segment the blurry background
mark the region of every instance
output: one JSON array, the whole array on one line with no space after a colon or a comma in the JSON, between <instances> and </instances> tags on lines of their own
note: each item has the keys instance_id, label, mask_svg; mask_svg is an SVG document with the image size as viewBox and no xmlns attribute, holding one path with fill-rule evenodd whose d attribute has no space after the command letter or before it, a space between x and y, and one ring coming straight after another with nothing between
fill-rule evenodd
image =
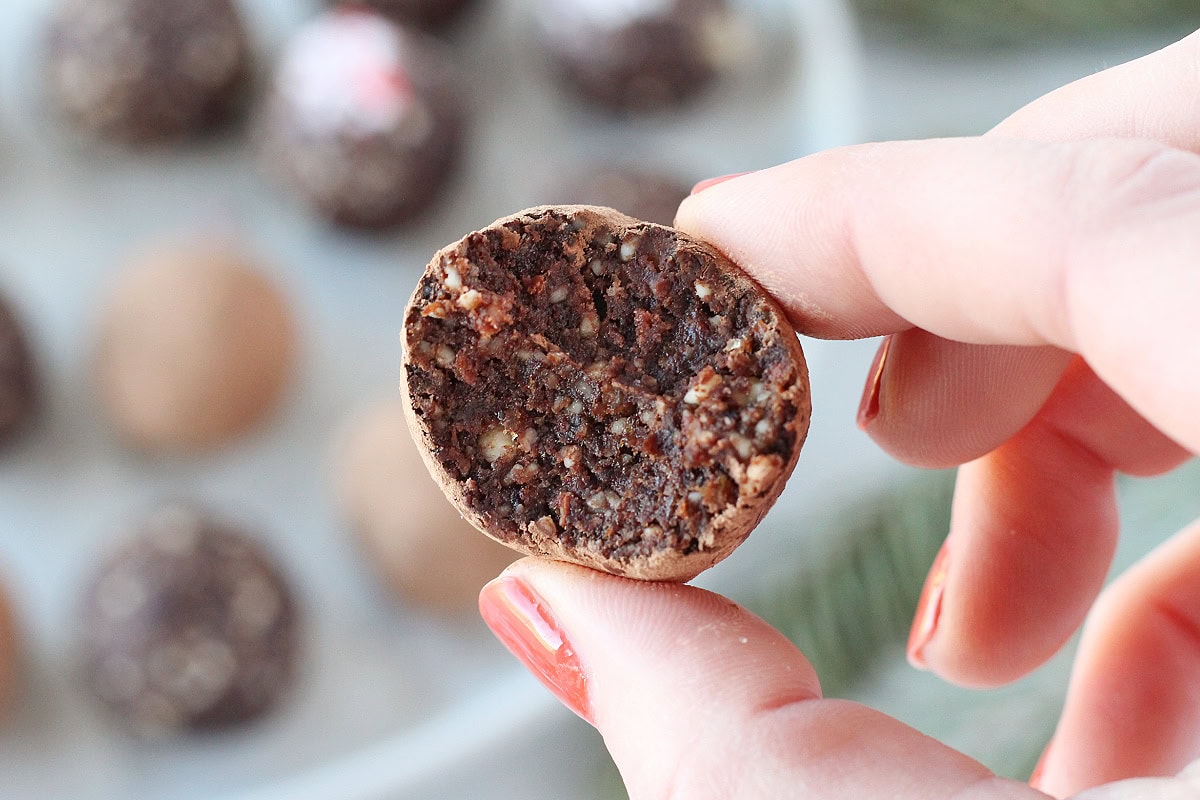
<instances>
[{"instance_id":1,"label":"blurry background","mask_svg":"<svg viewBox=\"0 0 1200 800\"><path fill-rule=\"evenodd\" d=\"M1027 101L1063 83L1155 49L1200 26L1200 7L1185 0L1020 2L889 0L674 0L481 0L437 23L435 4L378 3L435 43L411 42L360 7L333 17L316 1L10 0L0 8L0 290L15 313L38 388L26 393L18 347L0 330L0 406L36 397L0 452L0 585L16 630L0 644L0 678L11 701L0 729L0 796L7 798L622 798L623 790L598 738L514 665L472 615L474 590L496 563L433 508L441 501L402 450L394 407L401 309L426 260L440 246L504 213L539 202L608 202L636 212L704 177L755 168L853 141L981 133ZM742 550L698 581L749 605L793 637L815 663L828 693L873 703L1014 777L1026 776L1051 731L1069 668L1069 652L1017 685L986 693L956 691L906 666L902 648L924 574L946 530L951 474L920 474L888 462L854 426L854 411L876 343L808 343L816 419L797 473L779 505ZM258 718L220 731L190 731L174 717L147 739L83 666L92 640L155 673L143 639L175 634L171 577L136 575L153 597L127 626L84 631L83 612L108 553L135 537L148 513L165 500L184 501L218 517L264 548L296 599L298 640L287 690ZM1124 482L1126 527L1118 569L1198 513L1198 471L1192 465L1162 480ZM215 32L232 9L242 31L245 67L229 71L232 98L214 129L194 132L168 112L148 120L155 101L170 109L192 102L234 58ZM275 290L289 323L281 353L260 346L237 284L209 284L228 255ZM223 433L199 419L223 407L250 409ZM170 86L154 83L156 59L189 65ZM203 682L207 661L195 657L174 670ZM438 143L451 148L445 173L415 168L438 160ZM148 411L155 397L201 399L189 417L179 399ZM148 257L159 278L131 279ZM671 58L646 56L648 38ZM396 212L395 196L420 207ZM286 375L274 390L262 376ZM242 372L221 368L245 357Z\"/></svg>"}]
</instances>

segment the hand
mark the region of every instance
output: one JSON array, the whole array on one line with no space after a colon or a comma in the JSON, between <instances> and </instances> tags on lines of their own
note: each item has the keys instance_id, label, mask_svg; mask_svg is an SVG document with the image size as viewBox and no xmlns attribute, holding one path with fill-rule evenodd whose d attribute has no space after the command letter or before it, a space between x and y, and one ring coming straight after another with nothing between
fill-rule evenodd
<instances>
[{"instance_id":1,"label":"hand","mask_svg":"<svg viewBox=\"0 0 1200 800\"><path fill-rule=\"evenodd\" d=\"M984 687L1017 678L1053 655L1090 612L1064 712L1035 784L1055 797L1135 775L1172 775L1200 754L1200 526L1195 523L1100 593L1117 535L1114 471L1148 475L1171 469L1200 449L1200 93L1200 32L1163 51L1073 84L1032 103L983 138L853 146L705 187L682 205L676 224L722 248L779 299L805 334L832 339L888 335L867 388L859 421L884 448L910 464L960 467L948 544L933 571L910 642L910 659L956 682ZM524 560L483 590L480 611L504 641L572 707L601 730L635 800L651 798L1037 798L1038 790L996 777L972 760L871 709L823 698L811 666L783 636L727 600L693 587L637 583L563 565ZM1173 781L1120 783L1079 795L1098 800L1200 797L1199 767Z\"/></svg>"}]
</instances>

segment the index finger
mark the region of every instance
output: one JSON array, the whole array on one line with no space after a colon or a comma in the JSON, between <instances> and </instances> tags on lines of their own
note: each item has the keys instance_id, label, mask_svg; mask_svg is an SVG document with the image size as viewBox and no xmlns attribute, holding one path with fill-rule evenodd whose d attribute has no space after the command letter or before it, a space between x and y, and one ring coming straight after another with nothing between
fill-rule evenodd
<instances>
[{"instance_id":1,"label":"index finger","mask_svg":"<svg viewBox=\"0 0 1200 800\"><path fill-rule=\"evenodd\" d=\"M1052 345L1083 355L1099 376L1145 416L1194 452L1200 448L1200 427L1191 411L1200 397L1200 358L1191 342L1198 331L1194 302L1200 293L1200 156L1147 141L1097 140L1058 144L989 138L862 145L822 153L713 186L683 202L675 224L721 248L786 306L801 332L828 338L865 337L920 327L944 338L977 344Z\"/></svg>"}]
</instances>

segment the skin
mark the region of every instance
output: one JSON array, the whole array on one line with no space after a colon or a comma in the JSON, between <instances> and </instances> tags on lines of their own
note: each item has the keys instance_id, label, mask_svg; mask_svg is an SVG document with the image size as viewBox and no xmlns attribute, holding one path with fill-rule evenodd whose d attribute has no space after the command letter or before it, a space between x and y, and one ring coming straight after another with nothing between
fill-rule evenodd
<instances>
[{"instance_id":1,"label":"skin","mask_svg":"<svg viewBox=\"0 0 1200 800\"><path fill-rule=\"evenodd\" d=\"M1113 482L1115 471L1151 476L1174 468L1200 450L1200 357L1194 345L1200 266L1200 32L1162 51L1071 84L1028 105L981 138L851 146L706 186L681 205L676 225L720 247L779 299L800 332L825 338L892 337L878 376L878 413L863 422L871 436L898 459L924 466L960 465L935 626L917 631L909 658L955 683L989 687L1017 678L1044 662L1087 619L1067 701L1034 787L994 777L983 766L867 707L824 699L808 662L783 636L727 600L690 586L639 584L559 564L519 561L499 581L518 581L540 600L539 614L553 618L579 665L575 707L601 730L633 798L846 797L1013 799L1170 800L1200 796L1200 764L1175 776L1200 754L1200 521L1188 527L1102 591L1118 531ZM492 587L480 601L491 624L495 619Z\"/></svg>"}]
</instances>

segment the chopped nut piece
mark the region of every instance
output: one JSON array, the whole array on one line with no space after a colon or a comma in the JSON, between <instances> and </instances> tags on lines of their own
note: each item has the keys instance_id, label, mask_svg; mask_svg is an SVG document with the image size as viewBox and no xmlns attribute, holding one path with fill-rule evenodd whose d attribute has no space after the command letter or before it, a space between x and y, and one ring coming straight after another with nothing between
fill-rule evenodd
<instances>
[{"instance_id":1,"label":"chopped nut piece","mask_svg":"<svg viewBox=\"0 0 1200 800\"><path fill-rule=\"evenodd\" d=\"M458 297L457 305L465 310L470 311L479 307L483 301L483 296L478 290L470 289Z\"/></svg>"},{"instance_id":2,"label":"chopped nut piece","mask_svg":"<svg viewBox=\"0 0 1200 800\"><path fill-rule=\"evenodd\" d=\"M486 430L479 438L480 453L487 462L494 463L505 455L515 444L516 438L513 433L499 426L495 426Z\"/></svg>"},{"instance_id":3,"label":"chopped nut piece","mask_svg":"<svg viewBox=\"0 0 1200 800\"><path fill-rule=\"evenodd\" d=\"M451 265L446 268L446 277L444 281L444 286L448 289L455 291L463 288L461 276L457 269Z\"/></svg>"},{"instance_id":4,"label":"chopped nut piece","mask_svg":"<svg viewBox=\"0 0 1200 800\"><path fill-rule=\"evenodd\" d=\"M550 294L549 298L550 302L556 304L561 303L567 299L569 295L569 288L565 286L558 286Z\"/></svg>"},{"instance_id":5,"label":"chopped nut piece","mask_svg":"<svg viewBox=\"0 0 1200 800\"><path fill-rule=\"evenodd\" d=\"M706 284L698 281L694 283L694 287L697 297L702 300L707 300L712 296L713 292L711 288Z\"/></svg>"},{"instance_id":6,"label":"chopped nut piece","mask_svg":"<svg viewBox=\"0 0 1200 800\"><path fill-rule=\"evenodd\" d=\"M640 240L635 238L622 243L619 249L619 256L622 262L629 262L636 256Z\"/></svg>"}]
</instances>

